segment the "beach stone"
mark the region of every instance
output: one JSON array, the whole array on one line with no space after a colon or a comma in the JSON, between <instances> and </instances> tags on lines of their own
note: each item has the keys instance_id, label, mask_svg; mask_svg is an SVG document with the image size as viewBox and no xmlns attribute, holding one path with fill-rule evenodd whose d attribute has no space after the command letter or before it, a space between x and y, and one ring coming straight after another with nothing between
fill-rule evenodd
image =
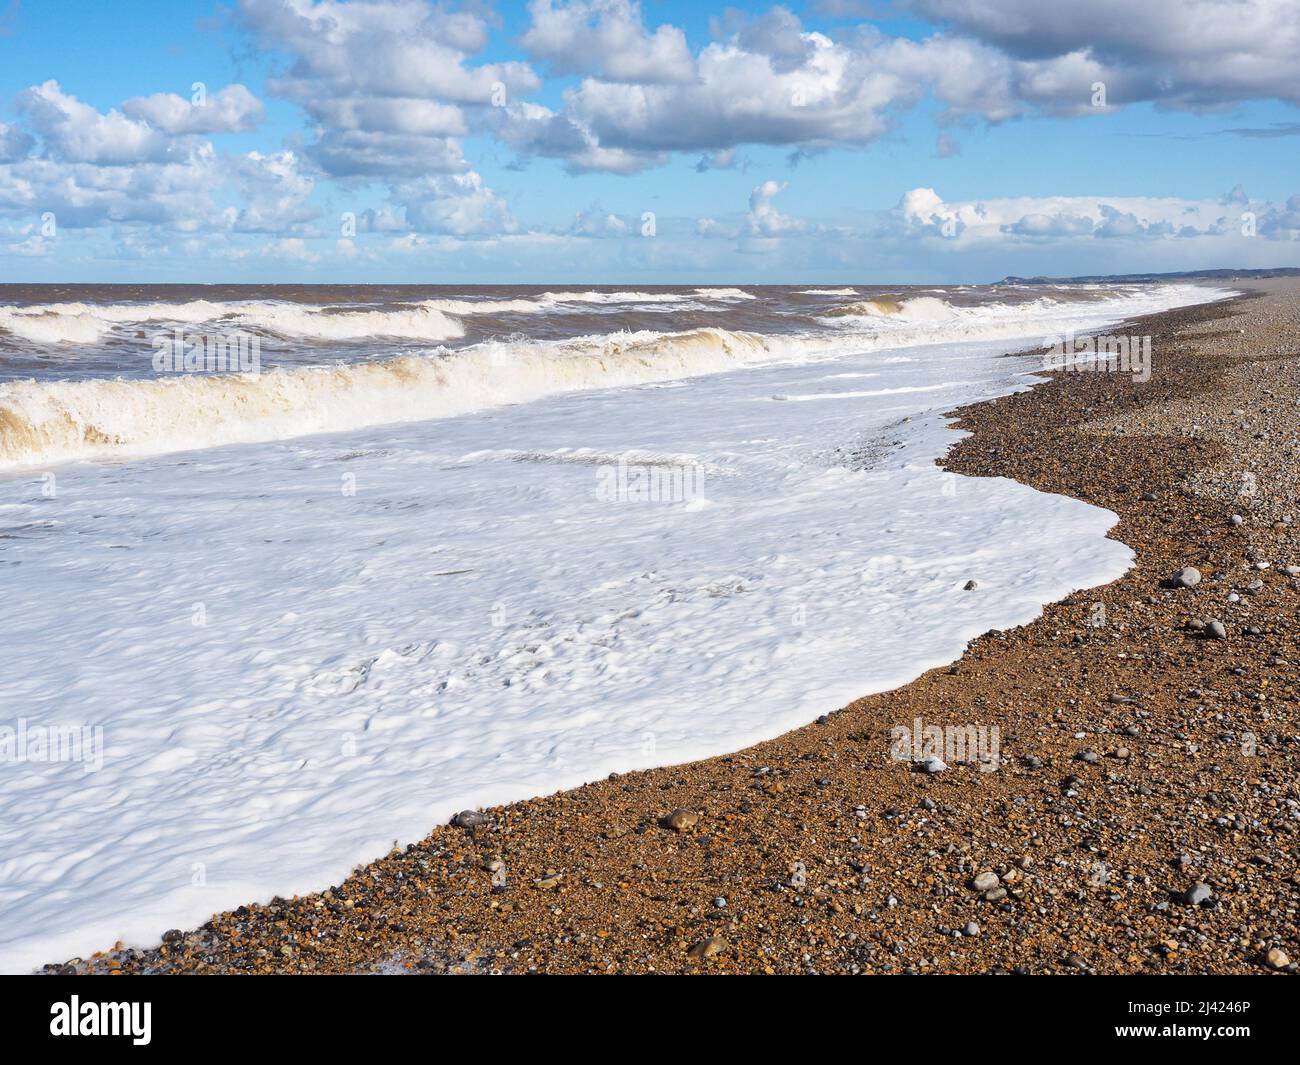
<instances>
[{"instance_id":1,"label":"beach stone","mask_svg":"<svg viewBox=\"0 0 1300 1065\"><path fill-rule=\"evenodd\" d=\"M964 586L964 590L968 591L972 591L978 589L978 585L977 581L973 580L968 580Z\"/></svg>"},{"instance_id":2,"label":"beach stone","mask_svg":"<svg viewBox=\"0 0 1300 1065\"><path fill-rule=\"evenodd\" d=\"M930 755L925 757L920 764L925 773L933 775L943 772L948 768L947 764L937 756Z\"/></svg>"},{"instance_id":3,"label":"beach stone","mask_svg":"<svg viewBox=\"0 0 1300 1065\"><path fill-rule=\"evenodd\" d=\"M980 927L976 922L972 921L966 923L961 930L963 936L970 937L977 937L980 933Z\"/></svg>"},{"instance_id":4,"label":"beach stone","mask_svg":"<svg viewBox=\"0 0 1300 1065\"><path fill-rule=\"evenodd\" d=\"M1183 900L1188 906L1198 906L1212 898L1213 894L1212 889L1208 885L1198 882L1194 884L1184 893Z\"/></svg>"},{"instance_id":5,"label":"beach stone","mask_svg":"<svg viewBox=\"0 0 1300 1065\"><path fill-rule=\"evenodd\" d=\"M1233 514L1228 519L1229 524L1233 526L1239 526L1244 523L1241 515Z\"/></svg>"},{"instance_id":6,"label":"beach stone","mask_svg":"<svg viewBox=\"0 0 1300 1065\"><path fill-rule=\"evenodd\" d=\"M998 887L1000 883L1000 878L996 873L990 870L980 872L972 879L972 885L977 891L984 892L990 891Z\"/></svg>"},{"instance_id":7,"label":"beach stone","mask_svg":"<svg viewBox=\"0 0 1300 1065\"><path fill-rule=\"evenodd\" d=\"M488 824L488 817L480 811L465 810L456 814L452 820L452 824L465 829L472 830Z\"/></svg>"},{"instance_id":8,"label":"beach stone","mask_svg":"<svg viewBox=\"0 0 1300 1065\"><path fill-rule=\"evenodd\" d=\"M1203 631L1207 638L1220 640L1226 639L1227 635L1226 629L1223 623L1213 619L1205 624Z\"/></svg>"},{"instance_id":9,"label":"beach stone","mask_svg":"<svg viewBox=\"0 0 1300 1065\"><path fill-rule=\"evenodd\" d=\"M714 937L695 944L688 953L693 960L700 961L709 959L723 952L729 946L724 939Z\"/></svg>"},{"instance_id":10,"label":"beach stone","mask_svg":"<svg viewBox=\"0 0 1300 1065\"><path fill-rule=\"evenodd\" d=\"M1093 764L1099 761L1100 756L1095 751L1085 750L1076 755L1077 759L1086 763Z\"/></svg>"},{"instance_id":11,"label":"beach stone","mask_svg":"<svg viewBox=\"0 0 1300 1065\"><path fill-rule=\"evenodd\" d=\"M1275 947L1269 950L1266 956L1267 963L1272 969L1281 970L1286 968L1291 964L1291 960L1284 950Z\"/></svg>"},{"instance_id":12,"label":"beach stone","mask_svg":"<svg viewBox=\"0 0 1300 1065\"><path fill-rule=\"evenodd\" d=\"M684 832L695 826L699 820L699 816L696 812L678 808L673 811L666 819L666 825L679 832Z\"/></svg>"},{"instance_id":13,"label":"beach stone","mask_svg":"<svg viewBox=\"0 0 1300 1065\"><path fill-rule=\"evenodd\" d=\"M1183 567L1174 573L1172 581L1175 586L1185 588L1194 588L1201 582L1201 573L1194 567L1187 567Z\"/></svg>"}]
</instances>

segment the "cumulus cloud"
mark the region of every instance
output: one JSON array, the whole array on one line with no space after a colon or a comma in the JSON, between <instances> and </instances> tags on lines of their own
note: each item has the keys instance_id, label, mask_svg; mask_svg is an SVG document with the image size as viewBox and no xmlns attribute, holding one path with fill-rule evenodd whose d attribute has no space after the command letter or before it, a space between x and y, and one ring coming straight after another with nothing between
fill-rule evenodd
<instances>
[{"instance_id":1,"label":"cumulus cloud","mask_svg":"<svg viewBox=\"0 0 1300 1065\"><path fill-rule=\"evenodd\" d=\"M261 118L261 105L241 86L231 86L198 105L164 94L127 101L121 108L102 112L63 91L56 81L48 81L22 91L14 104L36 137L10 126L0 130L0 212L12 214L52 213L58 226L76 229L109 224L147 226L182 234L227 229L238 232L285 232L299 228L316 212L305 204L313 184L298 172L296 156L288 151L266 156L256 152L222 159L210 142L197 135L199 130L234 132ZM218 198L227 191L237 196L243 206L222 208ZM123 238L116 244L121 255L131 253L140 243Z\"/></svg>"},{"instance_id":2,"label":"cumulus cloud","mask_svg":"<svg viewBox=\"0 0 1300 1065\"><path fill-rule=\"evenodd\" d=\"M715 40L703 46L688 65L684 57L658 64L653 75L636 76L614 46L598 47L601 27L618 26L617 42L669 39L664 25L651 32L642 23L640 10L629 0L574 1L538 0L530 6L534 22L523 41L550 42L545 49L533 44L535 57L564 51L566 72L584 75L579 84L564 91L560 108L515 100L495 122L496 134L521 152L563 159L572 171L601 170L627 174L665 163L674 152L701 152L701 170L713 156L749 143L793 147L800 157L837 146L864 146L892 130L898 116L930 95L941 104L943 122L978 116L992 123L1009 120L1037 107L1081 109L1092 106L1087 87L1106 70L1083 55L1020 61L981 41L938 34L919 40L889 37L867 24L832 37L805 29L796 15L780 6L756 18L732 13L714 22Z\"/></svg>"},{"instance_id":3,"label":"cumulus cloud","mask_svg":"<svg viewBox=\"0 0 1300 1065\"><path fill-rule=\"evenodd\" d=\"M1253 97L1300 101L1300 11L1291 0L1164 0L1142 5L1116 0L1060 7L1037 0L911 0L910 8L939 29L920 39L887 36L869 23L828 35L807 30L796 15L781 5L755 17L732 11L712 21L715 38L691 57L680 30L668 24L647 27L641 8L630 0L533 0L524 43L533 57L582 81L564 91L561 107L518 102L497 123L498 136L521 152L562 159L574 171L600 170L628 174L665 163L674 152L701 153L702 160L745 144L792 146L799 158L834 146L862 146L892 130L898 115L930 96L940 104L940 124L978 119L995 124L1035 113L1063 116L1098 114L1138 101L1197 108ZM856 6L839 4L831 14L853 16Z\"/></svg>"},{"instance_id":4,"label":"cumulus cloud","mask_svg":"<svg viewBox=\"0 0 1300 1065\"><path fill-rule=\"evenodd\" d=\"M1294 59L1300 52L1300 11L1292 0L1096 0L1086 3L1056 4L1033 0L907 0L912 12L988 43L1021 60L1058 62L1065 58L1081 69L1103 74L1112 101L1155 100L1170 106L1194 107L1219 106L1228 101L1268 97L1300 103L1300 71ZM1079 93L1079 83L1050 84L1051 76L1039 88L1042 93Z\"/></svg>"},{"instance_id":5,"label":"cumulus cloud","mask_svg":"<svg viewBox=\"0 0 1300 1065\"><path fill-rule=\"evenodd\" d=\"M589 237L617 237L626 236L631 230L631 226L625 220L596 204L584 210L578 211L567 231L570 235Z\"/></svg>"},{"instance_id":6,"label":"cumulus cloud","mask_svg":"<svg viewBox=\"0 0 1300 1065\"><path fill-rule=\"evenodd\" d=\"M470 64L468 60L488 42L489 27L485 17L470 11L454 11L420 0L318 0L240 0L243 21L261 43L292 58L287 69L267 81L270 92L298 103L317 124L317 139L304 150L327 174L343 178L388 176L407 179L429 171L453 172L467 169L457 138L469 128L465 109L481 109L539 88L540 80L525 62Z\"/></svg>"},{"instance_id":7,"label":"cumulus cloud","mask_svg":"<svg viewBox=\"0 0 1300 1065\"><path fill-rule=\"evenodd\" d=\"M481 176L471 170L461 174L425 176L394 188L394 200L405 208L407 222L414 230L459 236L494 235L517 228L504 199L482 183Z\"/></svg>"},{"instance_id":8,"label":"cumulus cloud","mask_svg":"<svg viewBox=\"0 0 1300 1065\"><path fill-rule=\"evenodd\" d=\"M150 224L187 232L210 226L221 215L212 193L223 181L211 146L199 146L183 161L129 165L97 165L89 163L68 163L47 159L29 159L0 169L0 211L54 213L60 227L82 228L109 222Z\"/></svg>"},{"instance_id":9,"label":"cumulus cloud","mask_svg":"<svg viewBox=\"0 0 1300 1065\"><path fill-rule=\"evenodd\" d=\"M749 201L749 211L748 226L751 233L758 236L776 236L801 230L805 227L802 222L780 212L774 204L774 198L788 187L788 183L779 183L773 180L768 180L752 190Z\"/></svg>"},{"instance_id":10,"label":"cumulus cloud","mask_svg":"<svg viewBox=\"0 0 1300 1065\"><path fill-rule=\"evenodd\" d=\"M242 132L254 129L264 118L264 107L243 85L233 84L210 96L203 92L196 93L197 99L187 100L173 93L159 93L126 101L121 110L128 116L143 121L169 135L228 133Z\"/></svg>"},{"instance_id":11,"label":"cumulus cloud","mask_svg":"<svg viewBox=\"0 0 1300 1065\"><path fill-rule=\"evenodd\" d=\"M695 77L688 81L629 83L590 75L565 93L562 111L527 102L512 105L496 127L499 135L518 150L565 159L571 169L630 173L666 162L675 151L726 153L742 144L789 145L815 149L840 144L863 145L885 133L890 126L890 110L919 100L925 88L911 79L902 56L894 63L883 39L846 46L817 33L798 34L803 51L778 45L751 28L704 47L695 60ZM788 12L781 22L786 37L792 30Z\"/></svg>"},{"instance_id":12,"label":"cumulus cloud","mask_svg":"<svg viewBox=\"0 0 1300 1065\"><path fill-rule=\"evenodd\" d=\"M468 165L460 139L488 112L540 87L540 80L526 62L471 63L489 41L488 16L418 0L240 0L243 22L262 44L290 57L289 66L268 80L269 91L299 104L314 123L314 138L304 146L305 155L328 177L355 183L385 182L393 204L416 230L464 235L507 231L515 225L506 204Z\"/></svg>"},{"instance_id":13,"label":"cumulus cloud","mask_svg":"<svg viewBox=\"0 0 1300 1065\"><path fill-rule=\"evenodd\" d=\"M35 144L34 138L17 126L0 123L0 163L6 163L13 162L25 157Z\"/></svg>"},{"instance_id":14,"label":"cumulus cloud","mask_svg":"<svg viewBox=\"0 0 1300 1065\"><path fill-rule=\"evenodd\" d=\"M313 178L301 172L299 158L290 150L267 155L252 150L237 162L236 175L244 205L234 213L230 227L239 232L282 233L297 229L318 216L319 211L308 203L314 187Z\"/></svg>"},{"instance_id":15,"label":"cumulus cloud","mask_svg":"<svg viewBox=\"0 0 1300 1065\"><path fill-rule=\"evenodd\" d=\"M1251 203L1243 193L1213 200L1192 200L1170 197L1097 197L1083 196L996 198L974 201L946 202L931 188L916 188L905 193L893 214L896 233L947 241L956 247L1026 243L1076 243L1081 240L1107 240L1144 242L1230 235L1244 232L1252 216L1261 236L1290 240L1286 206Z\"/></svg>"},{"instance_id":16,"label":"cumulus cloud","mask_svg":"<svg viewBox=\"0 0 1300 1065\"><path fill-rule=\"evenodd\" d=\"M146 122L130 118L116 110L104 114L63 91L57 81L49 80L20 92L15 102L16 109L39 136L49 157L63 162L109 164L122 164L163 160L171 147L169 137Z\"/></svg>"},{"instance_id":17,"label":"cumulus cloud","mask_svg":"<svg viewBox=\"0 0 1300 1065\"><path fill-rule=\"evenodd\" d=\"M769 179L754 187L749 196L747 214L738 222L730 222L709 217L698 219L695 228L697 235L707 238L745 239L763 241L786 237L805 232L810 228L806 222L785 214L778 209L775 203L776 197L787 189L788 183Z\"/></svg>"},{"instance_id":18,"label":"cumulus cloud","mask_svg":"<svg viewBox=\"0 0 1300 1065\"><path fill-rule=\"evenodd\" d=\"M532 23L520 42L532 57L547 63L554 74L595 73L607 81L645 84L690 82L695 76L694 60L681 29L664 23L651 32L645 28L638 4L625 0L577 0L557 5L551 0L530 0L528 7Z\"/></svg>"}]
</instances>

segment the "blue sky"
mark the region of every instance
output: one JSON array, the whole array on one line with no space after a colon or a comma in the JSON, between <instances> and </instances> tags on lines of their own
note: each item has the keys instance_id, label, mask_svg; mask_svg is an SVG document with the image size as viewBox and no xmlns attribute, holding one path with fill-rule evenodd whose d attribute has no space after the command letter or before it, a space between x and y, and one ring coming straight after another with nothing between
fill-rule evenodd
<instances>
[{"instance_id":1,"label":"blue sky","mask_svg":"<svg viewBox=\"0 0 1300 1065\"><path fill-rule=\"evenodd\" d=\"M462 5L411 0L175 0L0 2L0 281L753 282L983 282L1003 275L1299 265L1300 6L1290 0L1092 0L1063 8L1033 0L830 0L781 6L616 0L564 0Z\"/></svg>"}]
</instances>

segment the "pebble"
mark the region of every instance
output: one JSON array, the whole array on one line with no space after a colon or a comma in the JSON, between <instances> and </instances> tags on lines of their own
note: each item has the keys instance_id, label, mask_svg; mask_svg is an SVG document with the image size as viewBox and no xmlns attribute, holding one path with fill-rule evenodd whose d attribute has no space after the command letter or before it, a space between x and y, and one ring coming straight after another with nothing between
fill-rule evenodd
<instances>
[{"instance_id":1,"label":"pebble","mask_svg":"<svg viewBox=\"0 0 1300 1065\"><path fill-rule=\"evenodd\" d=\"M1212 889L1204 883L1196 882L1184 893L1183 900L1188 906L1198 906L1212 898L1213 894Z\"/></svg>"},{"instance_id":2,"label":"pebble","mask_svg":"<svg viewBox=\"0 0 1300 1065\"><path fill-rule=\"evenodd\" d=\"M1201 573L1195 568L1190 566L1181 568L1175 572L1172 578L1172 582L1176 587L1191 588L1197 587L1201 580Z\"/></svg>"},{"instance_id":3,"label":"pebble","mask_svg":"<svg viewBox=\"0 0 1300 1065\"><path fill-rule=\"evenodd\" d=\"M1243 518L1237 514L1232 514L1228 520L1230 525L1235 526L1239 526L1243 524Z\"/></svg>"},{"instance_id":4,"label":"pebble","mask_svg":"<svg viewBox=\"0 0 1300 1065\"><path fill-rule=\"evenodd\" d=\"M980 927L976 922L972 921L966 923L961 930L963 936L968 937L977 937L980 933Z\"/></svg>"},{"instance_id":5,"label":"pebble","mask_svg":"<svg viewBox=\"0 0 1300 1065\"><path fill-rule=\"evenodd\" d=\"M968 591L972 591L978 589L978 584L974 579L968 580L964 586L964 590Z\"/></svg>"},{"instance_id":6,"label":"pebble","mask_svg":"<svg viewBox=\"0 0 1300 1065\"><path fill-rule=\"evenodd\" d=\"M667 826L679 832L684 832L698 824L699 816L696 812L678 808L673 811L666 819Z\"/></svg>"},{"instance_id":7,"label":"pebble","mask_svg":"<svg viewBox=\"0 0 1300 1065\"><path fill-rule=\"evenodd\" d=\"M465 829L472 830L487 824L489 818L480 811L465 810L458 813L453 817L452 824Z\"/></svg>"},{"instance_id":8,"label":"pebble","mask_svg":"<svg viewBox=\"0 0 1300 1065\"><path fill-rule=\"evenodd\" d=\"M1217 620L1211 620L1206 623L1203 630L1204 634L1207 638L1219 640L1226 639L1227 635L1226 629L1223 623Z\"/></svg>"},{"instance_id":9,"label":"pebble","mask_svg":"<svg viewBox=\"0 0 1300 1065\"><path fill-rule=\"evenodd\" d=\"M936 755L929 755L924 758L920 764L925 773L933 775L943 772L948 768L947 764Z\"/></svg>"},{"instance_id":10,"label":"pebble","mask_svg":"<svg viewBox=\"0 0 1300 1065\"><path fill-rule=\"evenodd\" d=\"M1277 970L1281 970L1286 968L1291 964L1291 960L1284 950L1275 947L1269 950L1266 957L1266 961L1270 967Z\"/></svg>"},{"instance_id":11,"label":"pebble","mask_svg":"<svg viewBox=\"0 0 1300 1065\"><path fill-rule=\"evenodd\" d=\"M707 960L723 952L729 946L723 938L714 937L695 944L688 953L693 960Z\"/></svg>"},{"instance_id":12,"label":"pebble","mask_svg":"<svg viewBox=\"0 0 1300 1065\"><path fill-rule=\"evenodd\" d=\"M1000 878L995 872L988 870L979 873L974 877L972 882L973 886L977 891L984 892L990 891L998 887L1000 883Z\"/></svg>"}]
</instances>

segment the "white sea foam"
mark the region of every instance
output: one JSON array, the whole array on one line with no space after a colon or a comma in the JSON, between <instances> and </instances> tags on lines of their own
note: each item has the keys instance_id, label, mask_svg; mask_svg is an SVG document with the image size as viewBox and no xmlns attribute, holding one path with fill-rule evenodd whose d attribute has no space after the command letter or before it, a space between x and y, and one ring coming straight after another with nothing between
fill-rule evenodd
<instances>
[{"instance_id":1,"label":"white sea foam","mask_svg":"<svg viewBox=\"0 0 1300 1065\"><path fill-rule=\"evenodd\" d=\"M663 358L700 366L692 354L665 355L658 338L638 356L579 356L581 391L455 418L58 471L56 493L43 475L0 480L0 560L5 566L5 669L0 675L0 707L32 724L103 727L103 766L35 760L5 764L0 775L0 969L21 970L124 942L142 946L240 903L323 888L460 809L541 794L608 774L736 750L955 658L970 637L1032 620L1046 601L1120 576L1132 553L1106 536L1112 513L1001 479L954 478L933 463L954 438L940 412L1028 384L1037 360L999 358L1007 343L942 343L906 352L843 349L833 362L775 358L765 342L722 359L714 341L692 340L725 370L678 387L590 389L593 382L663 384ZM703 495L679 502L612 501L597 490L608 467L668 465L702 470ZM494 405L513 367L457 383ZM344 382L356 402L403 401L400 389ZM1094 307L1074 310L1076 326L1099 327L1117 316ZM1123 305L1128 314L1179 301L1169 290ZM1020 337L1033 345L1048 320L1025 320ZM311 399L341 411L325 387ZM86 392L111 408L119 396ZM820 401L773 403L776 395Z\"/></svg>"}]
</instances>

